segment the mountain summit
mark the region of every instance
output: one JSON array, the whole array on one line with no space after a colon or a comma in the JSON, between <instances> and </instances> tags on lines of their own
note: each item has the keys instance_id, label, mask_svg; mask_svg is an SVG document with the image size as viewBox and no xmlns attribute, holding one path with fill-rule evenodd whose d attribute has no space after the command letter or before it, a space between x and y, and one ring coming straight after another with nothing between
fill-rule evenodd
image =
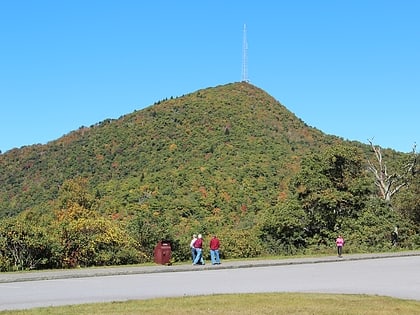
<instances>
[{"instance_id":1,"label":"mountain summit","mask_svg":"<svg viewBox=\"0 0 420 315\"><path fill-rule=\"evenodd\" d=\"M239 82L200 90L183 96L160 101L146 108L123 116L116 120L108 119L89 127L83 127L45 145L35 145L12 150L0 155L1 174L0 205L0 217L10 216L35 207L48 208L51 200L55 199L63 182L76 177L87 178L91 189L95 188L104 201L102 212L121 212L131 202L144 198L143 194L130 196L140 186L146 186L152 191L159 190L159 197L165 197L170 206L177 202L179 208L188 207L184 201L204 192L229 195L231 211L262 197L276 198L283 181L293 173L301 156L308 152L320 150L324 147L340 140L308 126L275 99L262 90L246 82ZM124 188L127 200L121 200ZM111 198L120 201L111 206ZM133 179L136 187L133 191Z\"/></svg>"}]
</instances>

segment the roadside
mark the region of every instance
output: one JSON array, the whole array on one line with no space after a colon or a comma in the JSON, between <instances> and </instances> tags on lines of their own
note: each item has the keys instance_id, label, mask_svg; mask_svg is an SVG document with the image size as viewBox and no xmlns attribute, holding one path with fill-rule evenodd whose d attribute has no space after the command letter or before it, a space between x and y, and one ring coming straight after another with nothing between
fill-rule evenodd
<instances>
[{"instance_id":1,"label":"roadside","mask_svg":"<svg viewBox=\"0 0 420 315\"><path fill-rule=\"evenodd\" d=\"M167 266L165 265L141 266L101 267L78 269L53 270L37 271L0 273L0 283L46 280L76 278L121 275L153 273L174 272L197 271L205 270L228 269L257 267L276 266L296 264L306 264L315 263L336 262L354 260L374 259L413 256L420 256L420 251L408 251L404 252L381 253L365 254L354 254L344 255L341 259L335 256L315 257L295 258L264 260L246 260L222 261L222 265L212 265L210 264L193 266L189 264L184 264Z\"/></svg>"}]
</instances>

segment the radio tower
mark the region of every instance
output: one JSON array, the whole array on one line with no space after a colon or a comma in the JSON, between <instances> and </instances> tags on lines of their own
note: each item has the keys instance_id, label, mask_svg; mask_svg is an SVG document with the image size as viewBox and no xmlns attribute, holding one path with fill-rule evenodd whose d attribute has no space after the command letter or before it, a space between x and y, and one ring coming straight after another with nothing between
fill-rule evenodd
<instances>
[{"instance_id":1,"label":"radio tower","mask_svg":"<svg viewBox=\"0 0 420 315\"><path fill-rule=\"evenodd\" d=\"M249 82L248 75L248 58L247 54L248 48L246 29L246 24L244 24L243 33L243 46L242 65L242 82Z\"/></svg>"}]
</instances>

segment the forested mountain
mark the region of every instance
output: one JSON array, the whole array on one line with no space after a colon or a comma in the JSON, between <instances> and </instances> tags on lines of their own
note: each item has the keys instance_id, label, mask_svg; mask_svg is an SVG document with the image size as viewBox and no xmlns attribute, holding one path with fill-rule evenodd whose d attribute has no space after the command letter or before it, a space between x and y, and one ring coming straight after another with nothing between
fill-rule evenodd
<instances>
[{"instance_id":1,"label":"forested mountain","mask_svg":"<svg viewBox=\"0 0 420 315\"><path fill-rule=\"evenodd\" d=\"M220 190L229 190L227 180L233 180L242 185L244 180L251 181L247 186L253 187L257 178L265 177L267 188L277 191L281 182L289 177L298 164L300 157L312 151L317 151L340 140L309 127L278 102L261 90L247 83L237 83L198 91L189 95L159 102L148 108L127 115L117 120L107 120L90 127L84 127L46 145L36 145L10 151L0 156L1 174L1 217L15 215L24 210L57 197L59 187L64 181L78 176L88 178L92 187L100 186L105 187L111 182L123 182L137 177L139 184L157 185L162 194L174 199L188 195L202 186L214 187Z\"/></svg>"},{"instance_id":2,"label":"forested mountain","mask_svg":"<svg viewBox=\"0 0 420 315\"><path fill-rule=\"evenodd\" d=\"M42 244L47 243L42 227L55 226L59 234L49 235L48 243L57 246L44 255L44 266L83 265L138 262L149 259L156 241L165 238L171 240L176 259L186 259L188 254L183 248L193 232L218 233L226 245L238 248L230 252L232 256L255 256L265 253L293 252L297 249L319 245L341 228L343 218L356 222L369 203L378 198L373 179L366 170L366 159L373 157L369 145L346 141L336 136L328 135L307 125L276 100L260 89L246 82L240 82L200 90L184 96L159 101L147 108L123 116L115 120L108 119L89 127L83 127L45 145L35 145L11 150L0 155L0 217L5 231L16 229L17 222L31 222L38 227ZM401 192L400 211L395 211L379 201L372 209L382 208L388 221L384 231L398 223L406 228L412 237L418 232L411 227L417 212L416 182L411 188ZM116 228L115 239L99 246L95 243L88 254L74 244L81 241L72 239L73 248L68 245L69 225L82 218L87 219L79 230L71 230L73 234L89 230L96 237ZM406 158L404 154L385 149L384 157L393 168ZM103 247L108 259L80 257L98 255ZM116 243L119 247L127 247L126 255L114 252ZM2 252L7 256L9 243L5 242ZM130 239L129 244L121 245L121 238ZM30 235L35 232L28 226L29 231L19 232ZM39 261L34 258L32 265L40 266ZM133 253L133 249L141 254L141 258ZM414 205L415 210L406 210ZM91 226L102 226L95 230ZM21 261L17 264L31 264Z\"/></svg>"}]
</instances>

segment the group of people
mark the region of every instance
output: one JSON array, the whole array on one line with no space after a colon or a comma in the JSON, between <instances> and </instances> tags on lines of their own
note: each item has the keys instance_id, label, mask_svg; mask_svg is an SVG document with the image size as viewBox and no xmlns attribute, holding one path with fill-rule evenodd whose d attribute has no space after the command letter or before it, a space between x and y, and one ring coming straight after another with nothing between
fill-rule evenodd
<instances>
[{"instance_id":1,"label":"group of people","mask_svg":"<svg viewBox=\"0 0 420 315\"><path fill-rule=\"evenodd\" d=\"M205 265L203 254L203 241L202 234L194 234L190 243L190 247L192 259L192 265ZM209 245L211 262L214 266L220 264L220 255L219 251L220 245L220 241L215 234L211 239ZM343 238L340 234L336 240L337 251L338 257L342 258L342 250L345 243Z\"/></svg>"},{"instance_id":2,"label":"group of people","mask_svg":"<svg viewBox=\"0 0 420 315\"><path fill-rule=\"evenodd\" d=\"M342 236L343 235L339 235L336 240L337 252L339 258L343 257L342 256L342 252L344 244L345 246L345 241ZM398 240L398 230L399 226L397 224L391 234L391 242L393 246L397 246Z\"/></svg>"},{"instance_id":3,"label":"group of people","mask_svg":"<svg viewBox=\"0 0 420 315\"><path fill-rule=\"evenodd\" d=\"M203 242L202 235L198 233L198 237L195 233L190 243L191 254L192 256L192 265L204 265L205 263L203 256ZM220 255L219 251L220 245L220 240L214 234L210 241L209 248L210 246L210 255L211 261L213 265L220 264ZM336 240L337 253L338 257L342 258L342 252L345 242L342 236L340 234ZM392 242L395 247L398 239L398 227L396 227L392 234Z\"/></svg>"},{"instance_id":4,"label":"group of people","mask_svg":"<svg viewBox=\"0 0 420 315\"><path fill-rule=\"evenodd\" d=\"M203 255L203 239L201 234L194 234L190 244L191 253L192 257L192 265L204 265L205 263ZM209 247L210 249L210 256L212 264L216 265L220 264L220 255L219 251L220 245L220 241L215 234L213 235L210 241Z\"/></svg>"}]
</instances>

